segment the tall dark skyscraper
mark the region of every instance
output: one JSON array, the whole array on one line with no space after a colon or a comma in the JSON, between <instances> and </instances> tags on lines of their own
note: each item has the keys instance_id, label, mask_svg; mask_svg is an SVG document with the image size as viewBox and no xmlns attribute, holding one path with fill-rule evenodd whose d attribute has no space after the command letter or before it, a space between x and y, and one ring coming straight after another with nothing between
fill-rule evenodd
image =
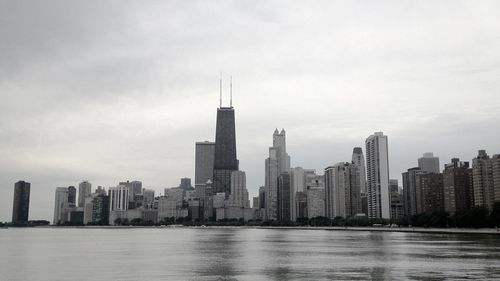
<instances>
[{"instance_id":1,"label":"tall dark skyscraper","mask_svg":"<svg viewBox=\"0 0 500 281\"><path fill-rule=\"evenodd\" d=\"M14 193L13 206L12 221L14 224L19 223L27 223L28 221L29 210L30 192L30 183L22 181L18 181L15 185Z\"/></svg>"},{"instance_id":2,"label":"tall dark skyscraper","mask_svg":"<svg viewBox=\"0 0 500 281\"><path fill-rule=\"evenodd\" d=\"M233 107L221 107L217 109L216 133L215 144L213 179L214 192L226 192L226 196L230 193L231 187L231 172L238 170L239 163L237 159L236 148L235 121L235 116Z\"/></svg>"}]
</instances>

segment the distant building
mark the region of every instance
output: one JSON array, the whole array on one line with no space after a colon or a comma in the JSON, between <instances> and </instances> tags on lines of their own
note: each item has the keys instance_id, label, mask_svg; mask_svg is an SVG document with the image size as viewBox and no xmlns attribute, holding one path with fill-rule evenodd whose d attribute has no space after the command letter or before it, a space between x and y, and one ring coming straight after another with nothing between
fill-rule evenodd
<instances>
[{"instance_id":1,"label":"distant building","mask_svg":"<svg viewBox=\"0 0 500 281\"><path fill-rule=\"evenodd\" d=\"M389 183L389 173L388 150L388 138L381 132L377 132L366 139L366 160L367 182L367 192L368 214L368 218L381 218L390 219L390 206Z\"/></svg>"},{"instance_id":2,"label":"distant building","mask_svg":"<svg viewBox=\"0 0 500 281\"><path fill-rule=\"evenodd\" d=\"M291 191L291 220L295 222L298 217L297 200L296 195L297 197L297 192L304 192L306 189L305 173L303 168L301 167L295 167L290 169Z\"/></svg>"},{"instance_id":3,"label":"distant building","mask_svg":"<svg viewBox=\"0 0 500 281\"><path fill-rule=\"evenodd\" d=\"M76 192L76 188L73 186L69 186L68 189L68 203L71 205L76 206L76 199L77 197Z\"/></svg>"},{"instance_id":4,"label":"distant building","mask_svg":"<svg viewBox=\"0 0 500 281\"><path fill-rule=\"evenodd\" d=\"M245 172L241 171L233 171L231 175L231 193L229 197L229 205L233 207L246 208L250 208L250 205L248 191L246 187L246 176Z\"/></svg>"},{"instance_id":5,"label":"distant building","mask_svg":"<svg viewBox=\"0 0 500 281\"><path fill-rule=\"evenodd\" d=\"M457 158L453 158L449 164L446 164L443 173L443 181L444 203L444 210L453 216L458 210L469 209L473 204L473 198L471 198L472 193L472 170L469 166L469 162L462 162Z\"/></svg>"},{"instance_id":6,"label":"distant building","mask_svg":"<svg viewBox=\"0 0 500 281\"><path fill-rule=\"evenodd\" d=\"M196 142L195 147L195 184L205 184L208 180L213 181L213 172L214 160L215 146L215 142L210 142L207 141L203 142Z\"/></svg>"},{"instance_id":7,"label":"distant building","mask_svg":"<svg viewBox=\"0 0 500 281\"><path fill-rule=\"evenodd\" d=\"M122 219L127 218L127 212L129 205L129 194L130 188L126 185L120 185L120 184L116 187L111 187L108 189L109 199L110 215L109 220L110 224L114 224L117 219Z\"/></svg>"},{"instance_id":8,"label":"distant building","mask_svg":"<svg viewBox=\"0 0 500 281\"><path fill-rule=\"evenodd\" d=\"M235 112L233 107L222 107L222 104L217 110L216 135L215 141L213 175L213 184L214 192L217 193L224 192L228 197L231 187L231 175L233 171L237 171L239 166L236 149L235 117Z\"/></svg>"},{"instance_id":9,"label":"distant building","mask_svg":"<svg viewBox=\"0 0 500 281\"><path fill-rule=\"evenodd\" d=\"M284 172L279 175L277 183L277 202L278 200L277 209L277 219L280 221L291 221L292 217L291 215L292 205L293 200L292 199L292 189L290 177L290 173Z\"/></svg>"},{"instance_id":10,"label":"distant building","mask_svg":"<svg viewBox=\"0 0 500 281\"><path fill-rule=\"evenodd\" d=\"M186 190L192 190L194 189L192 185L191 184L191 179L189 178L181 178L181 182L180 183L179 188Z\"/></svg>"},{"instance_id":11,"label":"distant building","mask_svg":"<svg viewBox=\"0 0 500 281\"><path fill-rule=\"evenodd\" d=\"M56 225L61 224L69 220L67 218L66 210L69 206L68 197L68 188L64 187L57 187L55 193L54 215L53 222L53 224Z\"/></svg>"},{"instance_id":12,"label":"distant building","mask_svg":"<svg viewBox=\"0 0 500 281\"><path fill-rule=\"evenodd\" d=\"M428 174L417 175L417 181L416 189L417 195L417 214L428 212L439 211L444 211L443 186L443 175L441 174L430 173Z\"/></svg>"},{"instance_id":13,"label":"distant building","mask_svg":"<svg viewBox=\"0 0 500 281\"><path fill-rule=\"evenodd\" d=\"M92 202L92 222L96 224L104 225L108 225L109 223L110 208L109 203L109 196L104 193L100 192L96 192L96 196L93 197Z\"/></svg>"},{"instance_id":14,"label":"distant building","mask_svg":"<svg viewBox=\"0 0 500 281\"><path fill-rule=\"evenodd\" d=\"M307 202L307 192L305 191L298 191L300 192L296 192L295 200L296 210L296 220L299 219L304 219L308 218L308 212L307 214L308 209Z\"/></svg>"},{"instance_id":15,"label":"distant building","mask_svg":"<svg viewBox=\"0 0 500 281\"><path fill-rule=\"evenodd\" d=\"M87 181L84 181L79 184L78 197L78 207L84 207L85 203L85 198L91 195L91 183Z\"/></svg>"},{"instance_id":16,"label":"distant building","mask_svg":"<svg viewBox=\"0 0 500 281\"><path fill-rule=\"evenodd\" d=\"M273 134L273 146L269 148L269 156L265 161L265 165L266 209L266 218L269 220L278 220L278 192L277 179L280 174L286 172L290 172L290 157L286 151L286 133L283 128L280 133L277 128Z\"/></svg>"},{"instance_id":17,"label":"distant building","mask_svg":"<svg viewBox=\"0 0 500 281\"><path fill-rule=\"evenodd\" d=\"M352 163L358 167L360 176L360 185L361 189L360 191L361 193L365 193L367 192L366 185L366 170L365 161L362 149L361 147L354 147L352 157Z\"/></svg>"},{"instance_id":18,"label":"distant building","mask_svg":"<svg viewBox=\"0 0 500 281\"><path fill-rule=\"evenodd\" d=\"M147 208L152 208L155 196L155 191L151 189L147 189L143 188L142 195L143 193L143 206L145 206Z\"/></svg>"},{"instance_id":19,"label":"distant building","mask_svg":"<svg viewBox=\"0 0 500 281\"><path fill-rule=\"evenodd\" d=\"M338 163L333 166L325 168L325 216L330 218L341 217L345 218L354 216L361 211L361 207L360 192L361 188L360 183L360 172L357 165L350 163Z\"/></svg>"},{"instance_id":20,"label":"distant building","mask_svg":"<svg viewBox=\"0 0 500 281\"><path fill-rule=\"evenodd\" d=\"M30 193L30 183L23 181L19 181L15 183L14 189L13 206L12 219L12 223L17 224L22 224L28 222L29 213Z\"/></svg>"},{"instance_id":21,"label":"distant building","mask_svg":"<svg viewBox=\"0 0 500 281\"><path fill-rule=\"evenodd\" d=\"M405 215L404 203L404 199L400 191L398 184L398 180L396 179L390 179L389 182L390 186L391 206L391 219L396 220L404 217Z\"/></svg>"},{"instance_id":22,"label":"distant building","mask_svg":"<svg viewBox=\"0 0 500 281\"><path fill-rule=\"evenodd\" d=\"M425 152L422 157L418 158L418 166L421 170L426 172L429 173L436 173L436 174L440 173L439 157L434 157L433 153L431 152Z\"/></svg>"},{"instance_id":23,"label":"distant building","mask_svg":"<svg viewBox=\"0 0 500 281\"><path fill-rule=\"evenodd\" d=\"M128 200L127 198L128 205L128 209L134 209L140 206L142 202L139 202L141 197L136 195L141 195L142 193L142 182L140 181L131 181L127 180L126 182L119 182L119 186L123 186L127 188L128 190Z\"/></svg>"},{"instance_id":24,"label":"distant building","mask_svg":"<svg viewBox=\"0 0 500 281\"><path fill-rule=\"evenodd\" d=\"M487 208L491 211L495 203L496 202L500 202L500 155L494 155L491 159L488 155L485 150L479 150L477 157L473 159L472 169L473 175L473 186L474 206L482 206Z\"/></svg>"},{"instance_id":25,"label":"distant building","mask_svg":"<svg viewBox=\"0 0 500 281\"><path fill-rule=\"evenodd\" d=\"M325 190L323 186L309 186L306 191L307 197L307 212L308 218L312 218L320 216L325 216Z\"/></svg>"},{"instance_id":26,"label":"distant building","mask_svg":"<svg viewBox=\"0 0 500 281\"><path fill-rule=\"evenodd\" d=\"M423 171L419 167L415 167L407 170L407 172L402 173L403 185L403 197L405 212L405 216L412 216L417 214L417 175L427 174L427 172Z\"/></svg>"}]
</instances>

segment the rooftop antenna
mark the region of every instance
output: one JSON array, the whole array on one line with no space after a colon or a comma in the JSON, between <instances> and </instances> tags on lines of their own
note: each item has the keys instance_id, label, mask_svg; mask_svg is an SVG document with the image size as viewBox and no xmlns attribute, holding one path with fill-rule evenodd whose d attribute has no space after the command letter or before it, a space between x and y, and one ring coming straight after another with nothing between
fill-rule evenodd
<instances>
[{"instance_id":1,"label":"rooftop antenna","mask_svg":"<svg viewBox=\"0 0 500 281\"><path fill-rule=\"evenodd\" d=\"M220 74L220 108L222 108L222 71Z\"/></svg>"},{"instance_id":2,"label":"rooftop antenna","mask_svg":"<svg viewBox=\"0 0 500 281\"><path fill-rule=\"evenodd\" d=\"M230 76L230 106L232 109L232 76Z\"/></svg>"}]
</instances>

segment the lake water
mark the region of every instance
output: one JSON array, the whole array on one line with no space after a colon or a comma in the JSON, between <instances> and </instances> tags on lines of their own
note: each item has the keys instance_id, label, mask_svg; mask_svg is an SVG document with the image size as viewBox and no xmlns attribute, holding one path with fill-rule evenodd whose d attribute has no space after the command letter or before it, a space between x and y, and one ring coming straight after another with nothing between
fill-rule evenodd
<instances>
[{"instance_id":1,"label":"lake water","mask_svg":"<svg viewBox=\"0 0 500 281\"><path fill-rule=\"evenodd\" d=\"M221 229L165 228L108 229L43 228L10 228L0 230L0 280L66 280L364 280L368 279L383 280L500 280L500 236L484 235L399 233L383 232L227 228Z\"/></svg>"}]
</instances>

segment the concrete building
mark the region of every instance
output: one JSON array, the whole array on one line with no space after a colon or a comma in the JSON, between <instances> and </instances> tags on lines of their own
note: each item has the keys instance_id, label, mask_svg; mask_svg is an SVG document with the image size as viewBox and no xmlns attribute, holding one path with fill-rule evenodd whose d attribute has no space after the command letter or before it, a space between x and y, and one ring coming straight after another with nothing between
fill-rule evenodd
<instances>
[{"instance_id":1,"label":"concrete building","mask_svg":"<svg viewBox=\"0 0 500 281\"><path fill-rule=\"evenodd\" d=\"M419 167L415 167L407 170L407 172L402 173L403 185L403 197L405 212L405 216L412 216L417 214L417 191L416 187L417 183L417 175L427 174L427 172L423 171Z\"/></svg>"},{"instance_id":2,"label":"concrete building","mask_svg":"<svg viewBox=\"0 0 500 281\"><path fill-rule=\"evenodd\" d=\"M86 181L82 181L79 185L78 196L78 207L82 207L83 208L85 204L85 198L91 195L91 183L85 180Z\"/></svg>"},{"instance_id":3,"label":"concrete building","mask_svg":"<svg viewBox=\"0 0 500 281\"><path fill-rule=\"evenodd\" d=\"M77 202L76 201L77 196L76 193L76 188L73 186L69 186L68 189L68 203L71 205L76 206Z\"/></svg>"},{"instance_id":4,"label":"concrete building","mask_svg":"<svg viewBox=\"0 0 500 281\"><path fill-rule=\"evenodd\" d=\"M320 216L325 216L325 188L322 186L308 186L306 191L307 197L307 212L308 218L312 218Z\"/></svg>"},{"instance_id":5,"label":"concrete building","mask_svg":"<svg viewBox=\"0 0 500 281\"><path fill-rule=\"evenodd\" d=\"M94 198L93 196L92 205L92 223L102 225L108 225L109 223L110 210L109 201L109 196L102 192L98 191L96 191Z\"/></svg>"},{"instance_id":6,"label":"concrete building","mask_svg":"<svg viewBox=\"0 0 500 281\"><path fill-rule=\"evenodd\" d=\"M436 174L440 173L440 170L439 157L434 157L433 153L431 152L425 152L422 157L418 158L418 166L421 170L426 172L429 173L436 173Z\"/></svg>"},{"instance_id":7,"label":"concrete building","mask_svg":"<svg viewBox=\"0 0 500 281\"><path fill-rule=\"evenodd\" d=\"M473 186L474 206L482 206L487 208L491 211L493 208L495 202L500 202L500 184L499 177L500 157L497 155L491 158L488 155L485 150L479 150L477 157L473 159L472 169L473 177Z\"/></svg>"},{"instance_id":8,"label":"concrete building","mask_svg":"<svg viewBox=\"0 0 500 281\"><path fill-rule=\"evenodd\" d=\"M305 191L298 191L300 192L296 192L295 196L296 214L296 220L300 219L304 219L308 218L308 212L307 214L308 209L307 204L307 192Z\"/></svg>"},{"instance_id":9,"label":"concrete building","mask_svg":"<svg viewBox=\"0 0 500 281\"><path fill-rule=\"evenodd\" d=\"M110 224L114 224L117 219L123 219L127 218L127 212L129 205L129 196L130 186L120 184L116 187L111 187L108 189L109 199L110 215L109 220Z\"/></svg>"},{"instance_id":10,"label":"concrete building","mask_svg":"<svg viewBox=\"0 0 500 281\"><path fill-rule=\"evenodd\" d=\"M213 181L213 172L214 160L215 146L215 142L210 142L207 141L203 142L196 142L195 147L195 184L205 184L208 180Z\"/></svg>"},{"instance_id":11,"label":"concrete building","mask_svg":"<svg viewBox=\"0 0 500 281\"><path fill-rule=\"evenodd\" d=\"M404 203L404 199L400 191L400 189L398 185L398 180L396 179L390 179L389 182L390 187L391 207L391 219L396 220L397 220L404 217L405 215Z\"/></svg>"},{"instance_id":12,"label":"concrete building","mask_svg":"<svg viewBox=\"0 0 500 281\"><path fill-rule=\"evenodd\" d=\"M138 207L143 202L139 202L142 197L138 195L142 195L142 182L140 181L131 181L127 180L126 182L119 182L119 185L128 188L128 209L134 209Z\"/></svg>"},{"instance_id":13,"label":"concrete building","mask_svg":"<svg viewBox=\"0 0 500 281\"><path fill-rule=\"evenodd\" d=\"M278 221L291 221L292 219L291 210L292 212L292 202L294 202L292 198L292 190L290 173L284 172L279 175L277 183L277 195L278 203L277 210L278 208L277 216Z\"/></svg>"},{"instance_id":14,"label":"concrete building","mask_svg":"<svg viewBox=\"0 0 500 281\"><path fill-rule=\"evenodd\" d=\"M366 161L367 183L367 192L368 214L368 218L381 218L390 219L390 206L389 183L389 173L388 150L388 138L381 132L377 132L366 139Z\"/></svg>"},{"instance_id":15,"label":"concrete building","mask_svg":"<svg viewBox=\"0 0 500 281\"><path fill-rule=\"evenodd\" d=\"M155 191L151 189L147 189L143 188L142 192L143 198L143 206L146 208L150 209L152 208L155 196Z\"/></svg>"},{"instance_id":16,"label":"concrete building","mask_svg":"<svg viewBox=\"0 0 500 281\"><path fill-rule=\"evenodd\" d=\"M360 179L360 172L358 166L352 163L338 163L333 166L325 168L325 216L330 218L341 217L347 218L352 217L359 213L361 209L360 190L361 192Z\"/></svg>"},{"instance_id":17,"label":"concrete building","mask_svg":"<svg viewBox=\"0 0 500 281\"><path fill-rule=\"evenodd\" d=\"M427 212L440 211L444 211L443 186L443 174L428 173L428 174L417 175L417 183L416 187L417 197L417 213L419 214Z\"/></svg>"},{"instance_id":18,"label":"concrete building","mask_svg":"<svg viewBox=\"0 0 500 281\"><path fill-rule=\"evenodd\" d=\"M445 168L443 172L443 184L444 206L444 210L453 216L458 210L468 209L472 206L473 200L471 197L472 183L472 170L469 166L469 162L461 162L458 157L451 159L451 163L445 164Z\"/></svg>"},{"instance_id":19,"label":"concrete building","mask_svg":"<svg viewBox=\"0 0 500 281\"><path fill-rule=\"evenodd\" d=\"M12 223L15 224L23 224L28 222L29 214L30 192L30 183L23 181L19 181L15 183L14 190L13 202Z\"/></svg>"}]
</instances>

